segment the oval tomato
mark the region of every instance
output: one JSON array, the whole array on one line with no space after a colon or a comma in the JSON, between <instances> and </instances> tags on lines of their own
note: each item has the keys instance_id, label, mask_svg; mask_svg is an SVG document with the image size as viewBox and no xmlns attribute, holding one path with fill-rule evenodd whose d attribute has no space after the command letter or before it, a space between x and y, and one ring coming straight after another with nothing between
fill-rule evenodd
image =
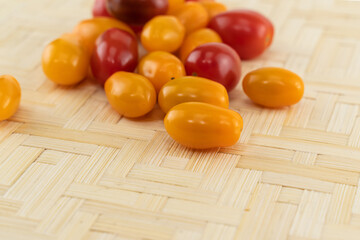
<instances>
[{"instance_id":1,"label":"oval tomato","mask_svg":"<svg viewBox=\"0 0 360 240\"><path fill-rule=\"evenodd\" d=\"M186 32L188 34L198 29L203 28L208 24L209 18L208 14L206 10L200 3L194 2L188 2L183 5L176 11L172 14L175 16L179 19L181 23L185 26Z\"/></svg>"},{"instance_id":2,"label":"oval tomato","mask_svg":"<svg viewBox=\"0 0 360 240\"><path fill-rule=\"evenodd\" d=\"M229 91L235 88L239 81L241 76L241 61L239 57L235 51L230 47L225 44L221 43L208 43L199 46L192 51L187 58L185 62L185 68L188 75L195 75L213 80L222 84Z\"/></svg>"},{"instance_id":3,"label":"oval tomato","mask_svg":"<svg viewBox=\"0 0 360 240\"><path fill-rule=\"evenodd\" d=\"M151 20L145 25L141 34L141 42L145 49L149 51L160 51L173 52L177 50L181 45L184 39L185 35L185 28L178 19L172 16L157 16Z\"/></svg>"},{"instance_id":4,"label":"oval tomato","mask_svg":"<svg viewBox=\"0 0 360 240\"><path fill-rule=\"evenodd\" d=\"M206 28L202 28L193 32L186 37L180 49L179 55L181 60L181 61L185 62L186 59L191 52L197 47L203 44L207 43L216 42L221 43L222 41L219 35L214 31L210 29Z\"/></svg>"},{"instance_id":5,"label":"oval tomato","mask_svg":"<svg viewBox=\"0 0 360 240\"><path fill-rule=\"evenodd\" d=\"M108 11L106 7L106 0L95 0L93 7L92 13L94 17L111 17L111 16Z\"/></svg>"},{"instance_id":6,"label":"oval tomato","mask_svg":"<svg viewBox=\"0 0 360 240\"><path fill-rule=\"evenodd\" d=\"M169 82L163 86L159 94L158 100L160 108L166 113L173 107L179 104L186 102L202 102L207 103L221 107L228 108L229 106L229 98L226 89L222 85L218 83L204 78L187 76L189 77L184 77L178 78Z\"/></svg>"},{"instance_id":7,"label":"oval tomato","mask_svg":"<svg viewBox=\"0 0 360 240\"><path fill-rule=\"evenodd\" d=\"M191 148L200 149L204 149L218 147L226 147L236 144L240 137L243 126L243 121L241 116L237 112L224 108L205 103L193 102L188 102L177 105L170 110L165 117L164 121L165 127L168 133L174 140L183 145Z\"/></svg>"},{"instance_id":8,"label":"oval tomato","mask_svg":"<svg viewBox=\"0 0 360 240\"><path fill-rule=\"evenodd\" d=\"M73 33L77 35L81 38L82 43L86 48L91 55L95 45L96 39L103 33L108 30L112 28L118 28L126 31L130 33L135 37L136 37L135 33L132 30L128 25L124 23L113 18L105 17L98 17L94 18L81 21L78 25L74 28Z\"/></svg>"},{"instance_id":9,"label":"oval tomato","mask_svg":"<svg viewBox=\"0 0 360 240\"><path fill-rule=\"evenodd\" d=\"M300 101L304 93L304 84L302 80L299 76L292 72L285 69L279 68L261 68L251 72L246 75L243 81L243 89L246 95L254 102L260 105L267 107L275 108L287 106L292 105Z\"/></svg>"},{"instance_id":10,"label":"oval tomato","mask_svg":"<svg viewBox=\"0 0 360 240\"><path fill-rule=\"evenodd\" d=\"M17 80L13 77L9 75L3 75L1 76L0 77L0 121L8 119L15 114L19 106L21 98L21 88Z\"/></svg>"},{"instance_id":11,"label":"oval tomato","mask_svg":"<svg viewBox=\"0 0 360 240\"><path fill-rule=\"evenodd\" d=\"M152 52L142 58L139 64L138 69L139 73L147 78L151 81L155 88L158 93L162 86L171 80L171 79L181 77L186 75L185 69L182 62L178 58L171 54L167 52L159 51L155 51L157 52Z\"/></svg>"},{"instance_id":12,"label":"oval tomato","mask_svg":"<svg viewBox=\"0 0 360 240\"><path fill-rule=\"evenodd\" d=\"M107 0L107 7L111 15L112 15L118 19L132 25L144 25L148 21L154 17L158 15L162 15L167 13L168 7L168 0Z\"/></svg>"},{"instance_id":13,"label":"oval tomato","mask_svg":"<svg viewBox=\"0 0 360 240\"><path fill-rule=\"evenodd\" d=\"M116 72L121 71L133 72L137 66L138 56L138 47L136 38L128 32L118 29L114 28L105 32L97 39L96 44L91 60L91 68L93 75L98 82L103 85L110 76Z\"/></svg>"},{"instance_id":14,"label":"oval tomato","mask_svg":"<svg viewBox=\"0 0 360 240\"><path fill-rule=\"evenodd\" d=\"M78 83L84 79L87 75L89 67L89 62L90 58L87 51L76 38L72 38L70 33L50 43L44 50L42 57L42 67L45 74L50 80L58 84L63 85L73 85Z\"/></svg>"},{"instance_id":15,"label":"oval tomato","mask_svg":"<svg viewBox=\"0 0 360 240\"><path fill-rule=\"evenodd\" d=\"M265 17L259 13L248 10L233 10L235 11L230 11L219 14L211 20L208 26L212 29L219 33L224 43L229 45L236 50L242 60L252 59L260 55L271 45L274 32L274 28L271 22Z\"/></svg>"},{"instance_id":16,"label":"oval tomato","mask_svg":"<svg viewBox=\"0 0 360 240\"><path fill-rule=\"evenodd\" d=\"M139 117L145 115L153 109L156 102L156 92L153 86L149 80L142 76L138 74L126 72L117 72L108 79L105 84L105 92L109 102L112 107L120 114L126 117L133 118Z\"/></svg>"}]
</instances>

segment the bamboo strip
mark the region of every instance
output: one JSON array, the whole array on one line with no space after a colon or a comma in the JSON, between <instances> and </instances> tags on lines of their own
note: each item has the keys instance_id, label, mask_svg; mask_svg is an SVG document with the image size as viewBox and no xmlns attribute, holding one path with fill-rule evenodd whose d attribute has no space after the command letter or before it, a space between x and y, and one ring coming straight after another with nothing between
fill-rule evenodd
<instances>
[{"instance_id":1,"label":"bamboo strip","mask_svg":"<svg viewBox=\"0 0 360 240\"><path fill-rule=\"evenodd\" d=\"M145 181L136 179L130 179L108 178L104 177L100 183L103 185L116 189L139 192L164 196L180 199L188 200L197 202L210 203L212 204L216 202L218 195L217 193L191 188L188 188L171 184L166 184L162 183Z\"/></svg>"},{"instance_id":2,"label":"bamboo strip","mask_svg":"<svg viewBox=\"0 0 360 240\"><path fill-rule=\"evenodd\" d=\"M250 211L246 212L246 214L243 218L241 224L238 226L235 239L263 239L268 236L267 229L271 221L275 209L276 201L279 195L281 188L280 186L271 185L267 184L259 184L258 188L251 201L249 207Z\"/></svg>"},{"instance_id":3,"label":"bamboo strip","mask_svg":"<svg viewBox=\"0 0 360 240\"><path fill-rule=\"evenodd\" d=\"M31 136L23 143L24 146L37 147L39 147L52 150L61 151L69 153L80 154L89 156L93 155L97 148L97 146L93 144L80 143L78 142L62 140L50 138L45 137Z\"/></svg>"},{"instance_id":4,"label":"bamboo strip","mask_svg":"<svg viewBox=\"0 0 360 240\"><path fill-rule=\"evenodd\" d=\"M123 237L136 238L143 238L158 240L166 240L170 239L174 234L175 230L174 228L147 222L134 221L122 219L118 219L112 216L100 216L98 220L94 224L91 229L97 231L106 231L117 234Z\"/></svg>"},{"instance_id":5,"label":"bamboo strip","mask_svg":"<svg viewBox=\"0 0 360 240\"><path fill-rule=\"evenodd\" d=\"M275 185L279 185L306 190L310 190L319 191L327 193L331 193L334 191L335 185L334 183L319 180L315 180L311 178L308 178L300 176L295 177L295 176L289 174L285 174L270 172L263 172L261 179L261 182Z\"/></svg>"},{"instance_id":6,"label":"bamboo strip","mask_svg":"<svg viewBox=\"0 0 360 240\"><path fill-rule=\"evenodd\" d=\"M298 208L293 222L290 231L290 236L299 237L304 237L317 239L321 237L321 233L325 222L326 213L329 207L330 203L330 199L331 195L326 193L322 193L311 191L305 190Z\"/></svg>"},{"instance_id":7,"label":"bamboo strip","mask_svg":"<svg viewBox=\"0 0 360 240\"><path fill-rule=\"evenodd\" d=\"M117 148L120 148L127 142L126 139L118 137L116 134L112 134L94 133L96 132L70 130L49 125L31 124L24 124L15 131L23 134L29 134L35 136L64 140L92 144L105 146Z\"/></svg>"},{"instance_id":8,"label":"bamboo strip","mask_svg":"<svg viewBox=\"0 0 360 240\"><path fill-rule=\"evenodd\" d=\"M210 208L209 204L198 203L190 201L175 199L169 199L166 204L163 210L164 213L171 215L187 218L198 220L206 221L210 221L215 223L226 224L234 226L238 225L242 216L243 211L223 206L213 206Z\"/></svg>"}]
</instances>

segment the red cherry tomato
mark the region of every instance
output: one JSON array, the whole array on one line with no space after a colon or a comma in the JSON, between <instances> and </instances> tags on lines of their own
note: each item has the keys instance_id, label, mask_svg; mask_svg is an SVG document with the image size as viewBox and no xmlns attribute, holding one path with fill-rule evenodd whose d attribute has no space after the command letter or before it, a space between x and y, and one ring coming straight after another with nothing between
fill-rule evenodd
<instances>
[{"instance_id":1,"label":"red cherry tomato","mask_svg":"<svg viewBox=\"0 0 360 240\"><path fill-rule=\"evenodd\" d=\"M168 7L168 0L107 0L107 7L111 15L112 15L118 19L132 25L144 25L148 21L154 17L158 15L163 15L167 13Z\"/></svg>"},{"instance_id":2,"label":"red cherry tomato","mask_svg":"<svg viewBox=\"0 0 360 240\"><path fill-rule=\"evenodd\" d=\"M95 18L83 20L74 28L73 33L79 37L81 41L83 46L87 49L89 53L92 53L95 46L95 43L98 37L107 30L114 28L118 28L126 31L132 34L136 37L135 33L131 29L128 25L116 19L107 17L95 17Z\"/></svg>"},{"instance_id":3,"label":"red cherry tomato","mask_svg":"<svg viewBox=\"0 0 360 240\"><path fill-rule=\"evenodd\" d=\"M230 47L225 44L221 43L208 43L199 46L189 54L185 62L185 68L188 75L195 75L213 80L222 84L229 91L235 88L239 81L241 76L241 61L239 57L235 51Z\"/></svg>"},{"instance_id":4,"label":"red cherry tomato","mask_svg":"<svg viewBox=\"0 0 360 240\"><path fill-rule=\"evenodd\" d=\"M236 10L225 12L215 16L209 23L209 27L218 32L224 42L234 48L243 60L255 58L261 54L271 45L274 32L274 28L271 22L265 17L259 13L248 10Z\"/></svg>"},{"instance_id":5,"label":"red cherry tomato","mask_svg":"<svg viewBox=\"0 0 360 240\"><path fill-rule=\"evenodd\" d=\"M111 17L111 16L108 11L106 7L106 0L95 0L93 8L92 13L94 17Z\"/></svg>"},{"instance_id":6,"label":"red cherry tomato","mask_svg":"<svg viewBox=\"0 0 360 240\"><path fill-rule=\"evenodd\" d=\"M115 72L122 71L133 72L137 66L138 56L138 48L137 41L133 35L123 30L113 28L105 32L97 39L95 49L92 56L91 61L91 67L93 75L98 81L99 83L104 84L107 79Z\"/></svg>"}]
</instances>

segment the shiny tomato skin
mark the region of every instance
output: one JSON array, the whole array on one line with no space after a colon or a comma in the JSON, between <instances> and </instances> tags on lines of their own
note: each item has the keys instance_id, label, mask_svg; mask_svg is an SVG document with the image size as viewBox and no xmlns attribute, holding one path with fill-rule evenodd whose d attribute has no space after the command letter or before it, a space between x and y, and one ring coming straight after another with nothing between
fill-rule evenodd
<instances>
[{"instance_id":1,"label":"shiny tomato skin","mask_svg":"<svg viewBox=\"0 0 360 240\"><path fill-rule=\"evenodd\" d=\"M174 16L178 18L180 22L184 25L186 30L186 34L189 34L194 31L198 29L206 27L209 21L209 18L207 10L200 3L196 2L186 2L185 4L180 7L177 11L173 13Z\"/></svg>"},{"instance_id":2,"label":"shiny tomato skin","mask_svg":"<svg viewBox=\"0 0 360 240\"><path fill-rule=\"evenodd\" d=\"M219 14L212 18L208 26L210 28L219 33L224 42L236 50L242 60L248 60L259 56L271 45L274 32L274 28L271 22L264 16L256 12L248 10L232 10L234 11L229 11Z\"/></svg>"},{"instance_id":3,"label":"shiny tomato skin","mask_svg":"<svg viewBox=\"0 0 360 240\"><path fill-rule=\"evenodd\" d=\"M17 80L13 77L9 75L4 75L0 76L0 121L2 121L8 119L15 114L19 106L21 99L21 88Z\"/></svg>"},{"instance_id":4,"label":"shiny tomato skin","mask_svg":"<svg viewBox=\"0 0 360 240\"><path fill-rule=\"evenodd\" d=\"M185 28L181 22L177 18L173 16L157 16L152 19L145 25L141 34L141 42L145 49L150 52L153 51L159 51L174 52L179 49L184 40L185 34Z\"/></svg>"},{"instance_id":5,"label":"shiny tomato skin","mask_svg":"<svg viewBox=\"0 0 360 240\"><path fill-rule=\"evenodd\" d=\"M91 67L92 73L95 78L99 83L103 85L110 76L116 72L121 71L133 72L137 66L138 58L138 45L136 38L132 35L126 31L115 28L106 31L97 39L96 44L91 60Z\"/></svg>"},{"instance_id":6,"label":"shiny tomato skin","mask_svg":"<svg viewBox=\"0 0 360 240\"><path fill-rule=\"evenodd\" d=\"M112 28L118 28L127 31L135 37L136 36L132 29L126 24L113 18L105 17L95 17L95 18L83 20L74 28L73 33L77 35L81 38L82 44L85 46L89 53L91 55L95 46L96 41L99 36L106 31Z\"/></svg>"},{"instance_id":7,"label":"shiny tomato skin","mask_svg":"<svg viewBox=\"0 0 360 240\"><path fill-rule=\"evenodd\" d=\"M174 78L178 78L186 75L185 69L183 63L175 56L170 53L162 51L156 51L148 54L141 59L138 68L138 72L142 75L150 80L154 86L157 92L159 92L162 86Z\"/></svg>"},{"instance_id":8,"label":"shiny tomato skin","mask_svg":"<svg viewBox=\"0 0 360 240\"><path fill-rule=\"evenodd\" d=\"M205 103L195 102L188 102L177 105L170 110L165 117L164 122L165 128L170 136L177 142L185 146L196 149L205 149L219 147L227 147L236 144L240 137L243 126L243 121L241 116L237 112L224 108Z\"/></svg>"},{"instance_id":9,"label":"shiny tomato skin","mask_svg":"<svg viewBox=\"0 0 360 240\"><path fill-rule=\"evenodd\" d=\"M146 78L138 74L126 72L117 72L108 79L105 84L105 92L108 100L111 106L120 114L126 117L131 118L135 118L143 116L151 111L156 103L156 92L153 86L150 81Z\"/></svg>"},{"instance_id":10,"label":"shiny tomato skin","mask_svg":"<svg viewBox=\"0 0 360 240\"><path fill-rule=\"evenodd\" d=\"M107 8L112 16L122 21L132 25L143 25L154 17L160 15L166 14L169 5L168 0L107 0Z\"/></svg>"},{"instance_id":11,"label":"shiny tomato skin","mask_svg":"<svg viewBox=\"0 0 360 240\"><path fill-rule=\"evenodd\" d=\"M220 37L216 32L211 29L207 28L203 28L198 30L197 30L186 36L186 37L181 47L179 52L179 56L182 62L185 62L186 59L191 52L197 47L201 45L206 43L217 42L221 43L222 41Z\"/></svg>"},{"instance_id":12,"label":"shiny tomato skin","mask_svg":"<svg viewBox=\"0 0 360 240\"><path fill-rule=\"evenodd\" d=\"M188 75L195 75L213 80L221 84L229 91L230 91L236 87L240 79L241 75L241 61L238 55L232 48L225 44L221 43L206 43L194 49L188 56L185 62L185 68Z\"/></svg>"},{"instance_id":13,"label":"shiny tomato skin","mask_svg":"<svg viewBox=\"0 0 360 240\"><path fill-rule=\"evenodd\" d=\"M82 45L80 41L76 38L72 37L77 35L68 34L64 34L61 38L55 40L46 46L43 52L42 57L42 67L43 71L48 78L52 81L60 85L73 85L78 83L84 79L87 75L89 67L90 57L86 49Z\"/></svg>"},{"instance_id":14,"label":"shiny tomato skin","mask_svg":"<svg viewBox=\"0 0 360 240\"><path fill-rule=\"evenodd\" d=\"M229 98L225 87L218 83L204 78L198 77L186 76L188 77L181 77L173 80L164 85L160 91L158 97L158 102L161 109L166 113L173 107L179 104L186 102L202 102L207 103L221 107L225 108L229 108Z\"/></svg>"},{"instance_id":15,"label":"shiny tomato skin","mask_svg":"<svg viewBox=\"0 0 360 240\"><path fill-rule=\"evenodd\" d=\"M106 0L95 0L92 11L92 15L95 17L111 17L111 16L108 11L106 7Z\"/></svg>"},{"instance_id":16,"label":"shiny tomato skin","mask_svg":"<svg viewBox=\"0 0 360 240\"><path fill-rule=\"evenodd\" d=\"M303 96L304 92L304 84L301 78L296 74L288 70L280 68L268 67L266 68L261 68L248 73L244 78L242 83L245 94L255 103L265 107L276 108L284 107L295 104L300 101Z\"/></svg>"}]
</instances>

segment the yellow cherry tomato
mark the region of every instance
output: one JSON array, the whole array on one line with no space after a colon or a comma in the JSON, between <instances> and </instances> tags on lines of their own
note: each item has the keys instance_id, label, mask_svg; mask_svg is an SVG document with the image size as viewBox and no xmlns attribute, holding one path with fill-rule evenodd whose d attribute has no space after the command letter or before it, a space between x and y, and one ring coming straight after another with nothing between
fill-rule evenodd
<instances>
[{"instance_id":1,"label":"yellow cherry tomato","mask_svg":"<svg viewBox=\"0 0 360 240\"><path fill-rule=\"evenodd\" d=\"M139 75L140 74L144 76L150 80L154 86L157 92L159 92L162 86L171 80L171 79L181 77L186 75L185 69L183 64L178 58L171 54L167 52L159 51L155 51L157 52L152 52L142 58L138 66Z\"/></svg>"},{"instance_id":2,"label":"yellow cherry tomato","mask_svg":"<svg viewBox=\"0 0 360 240\"><path fill-rule=\"evenodd\" d=\"M227 11L227 7L223 4L218 2L206 1L202 1L200 2L207 11L210 19L219 14L223 12Z\"/></svg>"},{"instance_id":3,"label":"yellow cherry tomato","mask_svg":"<svg viewBox=\"0 0 360 240\"><path fill-rule=\"evenodd\" d=\"M304 84L302 80L299 76L292 72L285 69L279 68L270 67L266 68L261 68L257 70L251 72L246 75L242 83L244 91L249 98L254 102L260 105L267 107L275 108L287 106L292 105L300 101L304 93Z\"/></svg>"},{"instance_id":4,"label":"yellow cherry tomato","mask_svg":"<svg viewBox=\"0 0 360 240\"><path fill-rule=\"evenodd\" d=\"M173 16L158 16L146 23L141 34L141 42L145 49L149 51L158 51L175 52L181 45L184 39L185 35L185 28L179 20Z\"/></svg>"},{"instance_id":5,"label":"yellow cherry tomato","mask_svg":"<svg viewBox=\"0 0 360 240\"><path fill-rule=\"evenodd\" d=\"M152 110L156 102L156 93L154 88L150 81L146 78L138 74L127 72L117 72L108 79L105 84L105 89L106 95L111 106L120 114L126 117L133 118L142 116L146 114Z\"/></svg>"},{"instance_id":6,"label":"yellow cherry tomato","mask_svg":"<svg viewBox=\"0 0 360 240\"><path fill-rule=\"evenodd\" d=\"M97 17L81 21L74 29L72 33L79 35L84 45L89 52L91 54L95 46L95 42L98 37L99 36L106 31L112 28L118 28L122 30L126 31L130 33L136 37L136 36L132 29L126 24L113 18L105 17Z\"/></svg>"},{"instance_id":7,"label":"yellow cherry tomato","mask_svg":"<svg viewBox=\"0 0 360 240\"><path fill-rule=\"evenodd\" d=\"M3 75L1 76L0 77L0 121L8 119L15 114L19 106L21 98L21 88L17 80L13 77L9 75Z\"/></svg>"},{"instance_id":8,"label":"yellow cherry tomato","mask_svg":"<svg viewBox=\"0 0 360 240\"><path fill-rule=\"evenodd\" d=\"M169 4L167 14L171 14L175 12L182 7L182 6L185 2L185 0L168 0Z\"/></svg>"},{"instance_id":9,"label":"yellow cherry tomato","mask_svg":"<svg viewBox=\"0 0 360 240\"><path fill-rule=\"evenodd\" d=\"M202 5L201 3L195 2L186 2L180 9L172 15L176 16L185 27L186 29L186 33L188 34L198 29L206 27L208 23L209 19L209 17L207 11Z\"/></svg>"},{"instance_id":10,"label":"yellow cherry tomato","mask_svg":"<svg viewBox=\"0 0 360 240\"><path fill-rule=\"evenodd\" d=\"M218 147L226 147L236 144L240 137L243 126L243 121L241 116L237 112L224 108L205 103L193 102L188 102L177 105L170 110L165 117L164 121L165 127L168 133L174 140L183 145L191 148L200 149L204 149Z\"/></svg>"},{"instance_id":11,"label":"yellow cherry tomato","mask_svg":"<svg viewBox=\"0 0 360 240\"><path fill-rule=\"evenodd\" d=\"M63 85L72 85L77 83L84 79L87 75L89 67L89 63L90 59L89 55L87 51L75 38L70 40L69 35L68 36L57 39L50 43L44 50L42 57L42 67L45 74L49 79L58 84Z\"/></svg>"},{"instance_id":12,"label":"yellow cherry tomato","mask_svg":"<svg viewBox=\"0 0 360 240\"><path fill-rule=\"evenodd\" d=\"M164 85L160 91L158 100L160 108L166 113L173 107L179 104L186 102L202 102L207 103L221 107L225 108L229 108L229 99L227 91L225 87L221 84L204 78L188 76L189 77L182 77L171 81Z\"/></svg>"},{"instance_id":13,"label":"yellow cherry tomato","mask_svg":"<svg viewBox=\"0 0 360 240\"><path fill-rule=\"evenodd\" d=\"M179 55L182 62L186 62L185 61L187 57L194 49L203 44L215 42L222 43L222 39L221 38L214 30L206 28L202 28L193 32L186 37L180 49Z\"/></svg>"}]
</instances>

